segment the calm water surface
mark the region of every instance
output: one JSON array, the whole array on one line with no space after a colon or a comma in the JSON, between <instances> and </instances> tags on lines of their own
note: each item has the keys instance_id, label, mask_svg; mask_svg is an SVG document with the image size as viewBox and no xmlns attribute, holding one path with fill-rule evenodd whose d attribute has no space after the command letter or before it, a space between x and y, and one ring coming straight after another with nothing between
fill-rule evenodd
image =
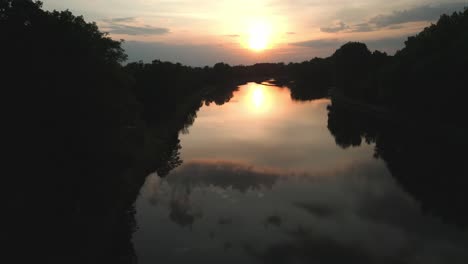
<instances>
[{"instance_id":1,"label":"calm water surface","mask_svg":"<svg viewBox=\"0 0 468 264\"><path fill-rule=\"evenodd\" d=\"M374 146L365 143L359 147L343 149L338 146L327 128L327 99L304 102L291 101L289 89L250 83L240 87L229 102L220 106L213 104L201 107L194 124L181 138L183 164L163 179L154 174L149 175L136 204L138 231L132 236L139 263L394 263L464 263L459 260L466 259L466 234L422 212L420 205L396 183L382 160L373 158Z\"/></svg>"}]
</instances>

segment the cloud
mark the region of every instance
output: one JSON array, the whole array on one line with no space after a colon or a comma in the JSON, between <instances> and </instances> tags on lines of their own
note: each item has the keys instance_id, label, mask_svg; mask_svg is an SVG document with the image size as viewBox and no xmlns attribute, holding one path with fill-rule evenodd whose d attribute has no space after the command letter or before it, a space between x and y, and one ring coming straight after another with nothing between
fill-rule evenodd
<instances>
[{"instance_id":1,"label":"cloud","mask_svg":"<svg viewBox=\"0 0 468 264\"><path fill-rule=\"evenodd\" d=\"M368 41L364 41L367 45L370 50L379 50L384 51L391 54L395 53L397 50L402 49L407 38L407 36L403 36L399 37L392 37L388 38L376 39Z\"/></svg>"},{"instance_id":2,"label":"cloud","mask_svg":"<svg viewBox=\"0 0 468 264\"><path fill-rule=\"evenodd\" d=\"M136 21L136 17L124 17L122 18L117 18L107 19L101 20L106 24L105 27L109 33L117 34L130 35L160 35L167 34L171 31L167 28L155 27L148 25L139 26L130 24Z\"/></svg>"},{"instance_id":3,"label":"cloud","mask_svg":"<svg viewBox=\"0 0 468 264\"><path fill-rule=\"evenodd\" d=\"M371 32L376 30L374 26L368 23L362 23L360 24L354 25L352 30L350 31L353 32Z\"/></svg>"},{"instance_id":4,"label":"cloud","mask_svg":"<svg viewBox=\"0 0 468 264\"><path fill-rule=\"evenodd\" d=\"M164 195L170 199L168 207L171 220L181 225L191 225L201 212L206 219L200 219L200 227L210 226L217 221L220 225L230 223L229 229L242 230L240 242L247 254L263 263L342 263L347 261L353 263L425 263L435 260L430 263L462 263L468 256L466 250L467 242L464 236L460 236L460 229L439 221L431 215L426 215L418 203L401 188L387 171L383 171L381 166L373 162L357 164L327 177L315 174L293 177L286 172L262 170L245 164L222 161L197 161L184 165L163 180L167 183L161 192L160 202L165 200ZM252 239L265 232L257 227L272 211L259 209L268 208L275 203L275 219L284 219L285 225L278 229L282 236L273 240ZM261 201L248 190L254 190L256 194L260 188L264 194ZM211 194L220 195L223 199L217 199ZM233 226L239 222L242 226Z\"/></svg>"},{"instance_id":5,"label":"cloud","mask_svg":"<svg viewBox=\"0 0 468 264\"><path fill-rule=\"evenodd\" d=\"M296 46L306 47L319 48L324 48L335 47L345 43L344 41L337 39L318 39L316 40L311 40L299 42L291 43L291 45Z\"/></svg>"},{"instance_id":6,"label":"cloud","mask_svg":"<svg viewBox=\"0 0 468 264\"><path fill-rule=\"evenodd\" d=\"M267 171L240 163L205 161L194 161L184 165L165 178L157 181L159 192L157 199L164 210L149 210L143 207L138 209L145 214L142 221L146 221L140 234L167 237L160 250L172 249L174 243L180 242L181 235L173 235L175 231L162 221L155 228L154 219L166 219L169 211L170 220L182 226L192 225L196 219L198 231L223 233L223 239L228 239L259 263L455 263L465 263L468 256L466 237L462 230L439 221L436 217L425 214L419 203L403 190L382 164L371 162L358 163L329 175L313 174L294 177L283 171ZM282 223L276 227L266 225L265 220L274 223ZM154 194L142 192L145 199ZM258 186L273 186L260 190Z\"/></svg>"},{"instance_id":7,"label":"cloud","mask_svg":"<svg viewBox=\"0 0 468 264\"><path fill-rule=\"evenodd\" d=\"M394 26L390 26L387 28L392 29L399 29L403 28L403 25L392 25Z\"/></svg>"},{"instance_id":8,"label":"cloud","mask_svg":"<svg viewBox=\"0 0 468 264\"><path fill-rule=\"evenodd\" d=\"M468 3L446 3L433 6L427 5L419 6L404 10L394 11L388 14L380 14L360 23L349 26L340 20L335 26L329 27L322 27L321 31L326 33L349 32L368 32L377 31L383 28L396 29L400 29L403 27L401 24L412 22L431 22L435 21L443 14L449 14L453 12L462 10Z\"/></svg>"},{"instance_id":9,"label":"cloud","mask_svg":"<svg viewBox=\"0 0 468 264\"><path fill-rule=\"evenodd\" d=\"M102 20L104 21L114 23L131 22L135 21L135 17L125 17L121 18L115 18Z\"/></svg>"},{"instance_id":10,"label":"cloud","mask_svg":"<svg viewBox=\"0 0 468 264\"><path fill-rule=\"evenodd\" d=\"M362 164L332 177L320 178L309 185L305 182L291 187L291 192L308 194L303 201L291 203L312 217L295 225L289 216L289 227L282 230L290 238L274 240L266 247L250 242L244 243L244 248L248 254L262 263L415 263L464 263L468 255L465 249L468 241L458 238L460 229L443 223L424 213L418 202L402 190L390 175L384 175L378 168L371 164ZM279 215L284 219L290 214Z\"/></svg>"},{"instance_id":11,"label":"cloud","mask_svg":"<svg viewBox=\"0 0 468 264\"><path fill-rule=\"evenodd\" d=\"M291 35L293 35L297 33L295 32L286 32L286 34Z\"/></svg>"},{"instance_id":12,"label":"cloud","mask_svg":"<svg viewBox=\"0 0 468 264\"><path fill-rule=\"evenodd\" d=\"M336 33L344 30L349 29L349 26L344 23L345 22L339 21L335 26L329 27L323 27L319 29L323 32L330 33Z\"/></svg>"},{"instance_id":13,"label":"cloud","mask_svg":"<svg viewBox=\"0 0 468 264\"><path fill-rule=\"evenodd\" d=\"M223 36L234 38L240 37L240 35L238 34L228 34Z\"/></svg>"},{"instance_id":14,"label":"cloud","mask_svg":"<svg viewBox=\"0 0 468 264\"><path fill-rule=\"evenodd\" d=\"M437 6L431 6L427 5L416 7L401 11L395 11L390 14L384 15L379 15L374 17L369 20L369 23L374 24L378 28L380 28L394 25L399 24L411 22L426 21L434 21L438 19L442 14L449 14L455 11L463 10L464 7L468 5L466 2L464 3L451 3L441 4Z\"/></svg>"},{"instance_id":15,"label":"cloud","mask_svg":"<svg viewBox=\"0 0 468 264\"><path fill-rule=\"evenodd\" d=\"M349 41L355 41L362 42L366 44L370 50L377 50L384 51L391 54L404 47L404 42L407 38L407 36L400 36L398 37L393 37L377 39L369 40L355 40L333 39L323 39L311 40L293 43L291 45L304 47L308 47L318 49L330 49L330 54L342 45Z\"/></svg>"},{"instance_id":16,"label":"cloud","mask_svg":"<svg viewBox=\"0 0 468 264\"><path fill-rule=\"evenodd\" d=\"M144 26L140 27L136 26L118 25L113 25L108 28L110 28L109 32L112 33L116 34L135 35L161 35L166 34L170 32L169 29L149 26Z\"/></svg>"}]
</instances>

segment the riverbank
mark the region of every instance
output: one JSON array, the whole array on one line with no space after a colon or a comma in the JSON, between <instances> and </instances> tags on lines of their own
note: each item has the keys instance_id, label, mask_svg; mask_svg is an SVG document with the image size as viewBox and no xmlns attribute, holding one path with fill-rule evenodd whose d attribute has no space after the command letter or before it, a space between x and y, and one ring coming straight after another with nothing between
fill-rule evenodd
<instances>
[{"instance_id":1,"label":"riverbank","mask_svg":"<svg viewBox=\"0 0 468 264\"><path fill-rule=\"evenodd\" d=\"M345 108L361 114L369 115L381 119L391 121L401 120L400 115L393 111L385 107L367 103L345 96L342 92L335 88L330 88L328 94L334 107Z\"/></svg>"}]
</instances>

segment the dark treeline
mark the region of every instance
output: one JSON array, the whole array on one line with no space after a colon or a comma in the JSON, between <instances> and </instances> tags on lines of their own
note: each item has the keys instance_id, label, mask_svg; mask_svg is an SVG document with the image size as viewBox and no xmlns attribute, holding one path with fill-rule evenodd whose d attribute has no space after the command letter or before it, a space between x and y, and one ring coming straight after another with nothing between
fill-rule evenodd
<instances>
[{"instance_id":1,"label":"dark treeline","mask_svg":"<svg viewBox=\"0 0 468 264\"><path fill-rule=\"evenodd\" d=\"M335 86L347 96L385 106L415 119L428 119L434 121L457 124L461 124L466 110L462 109L464 91L468 82L465 72L468 67L468 8L464 11L450 15L442 15L437 23L426 28L420 33L413 37L408 38L404 48L391 57L375 52L371 54L361 45L349 43L355 47L348 52L342 51L345 45L333 55L337 56L340 52L348 54L355 54L353 65L346 65L346 59L342 60L337 58L337 74L348 72L349 78L342 78L342 82L337 82ZM343 62L341 67L339 61Z\"/></svg>"},{"instance_id":2,"label":"dark treeline","mask_svg":"<svg viewBox=\"0 0 468 264\"><path fill-rule=\"evenodd\" d=\"M0 31L4 37L0 43L2 58L0 62L4 112L4 135L2 148L6 157L2 185L8 229L2 238L3 244L7 245L5 258L14 263L26 263L36 261L51 263L135 263L136 259L131 240L135 225L133 205L147 174L156 171L163 177L180 164L178 132L191 124L201 103L200 99L183 96L176 103L182 106L175 112L164 112L168 116L158 115L158 123L145 121L149 117L144 111L146 103L138 90L138 80L121 63L127 59L120 42L112 40L93 23L89 23L67 11L42 11L41 3L25 0L0 0Z\"/></svg>"}]
</instances>

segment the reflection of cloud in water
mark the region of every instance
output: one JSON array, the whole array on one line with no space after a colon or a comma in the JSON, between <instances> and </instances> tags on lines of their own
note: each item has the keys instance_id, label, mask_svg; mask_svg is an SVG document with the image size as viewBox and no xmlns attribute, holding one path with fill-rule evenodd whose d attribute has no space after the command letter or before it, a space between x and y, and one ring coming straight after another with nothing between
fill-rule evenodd
<instances>
[{"instance_id":1,"label":"reflection of cloud in water","mask_svg":"<svg viewBox=\"0 0 468 264\"><path fill-rule=\"evenodd\" d=\"M213 186L225 189L231 188L244 193L250 189L261 189L266 188L270 190L280 176L280 174L274 170L264 169L259 169L249 165L242 164L223 161L196 161L194 162L189 162L177 170L168 177L167 180L170 184L197 186Z\"/></svg>"},{"instance_id":2,"label":"reflection of cloud in water","mask_svg":"<svg viewBox=\"0 0 468 264\"><path fill-rule=\"evenodd\" d=\"M333 177L311 177L309 183L291 186L296 193L291 204L309 214L313 218L308 221L289 226L282 231L288 235L290 239L272 242L267 247L246 243L245 251L261 263L442 263L465 263L468 258L468 238L466 232L444 223L437 218L423 213L419 204L400 188L389 174L383 173L371 164L362 164L362 167L355 167L344 173L340 173Z\"/></svg>"},{"instance_id":3,"label":"reflection of cloud in water","mask_svg":"<svg viewBox=\"0 0 468 264\"><path fill-rule=\"evenodd\" d=\"M179 168L162 181L146 182L158 185L152 187L146 186L150 199L161 201L161 195L178 202L176 210L168 204L167 209L181 215L176 222L186 220L192 224L197 211L204 211L199 227L206 226L206 234L211 232L212 236L205 236L195 243L203 243L214 238L213 227L217 232L216 236L231 242L234 248L242 244L246 254L250 255L256 262L271 263L341 263L345 262L358 263L464 263L468 257L466 250L468 246L466 233L443 223L431 216L425 215L418 204L398 186L386 169L383 163L374 160L338 170L328 174L315 175L256 168L246 165L226 162L204 161L190 162ZM200 194L204 190L215 190L226 195L235 196L239 201L235 204L227 204L228 200L213 196L198 195L198 200L193 200L194 189ZM249 190L260 190L266 194L261 200L249 194Z\"/></svg>"},{"instance_id":4,"label":"reflection of cloud in water","mask_svg":"<svg viewBox=\"0 0 468 264\"><path fill-rule=\"evenodd\" d=\"M271 225L273 226L277 226L277 227L281 226L282 222L282 218L280 216L274 215L270 215L272 216L268 216L265 221L265 226L267 227Z\"/></svg>"},{"instance_id":5,"label":"reflection of cloud in water","mask_svg":"<svg viewBox=\"0 0 468 264\"><path fill-rule=\"evenodd\" d=\"M306 179L311 180L314 178L332 177L346 173L352 172L356 164L347 166L342 168L338 167L326 171L311 173L307 173L303 171L285 170L281 170L276 168L258 167L243 163L218 160L198 160L187 162L176 170L163 180L171 186L202 187L217 187L222 189L213 191L223 194L223 190L232 189L244 193L250 190L256 190L256 191L272 189L276 182L280 180L301 180ZM158 179L150 179L147 184L154 186L147 186L147 193L158 195L161 183L161 179L154 175Z\"/></svg>"},{"instance_id":6,"label":"reflection of cloud in water","mask_svg":"<svg viewBox=\"0 0 468 264\"><path fill-rule=\"evenodd\" d=\"M451 239L441 238L433 235L429 232L423 234L415 232L401 233L397 226L381 226L382 229L386 228L391 229L395 234L388 236L377 236L375 230L352 230L352 226L341 226L342 236L353 235L357 236L356 240L345 243L336 237L328 235L322 235L312 230L305 229L299 226L296 230L289 232L290 239L277 241L264 248L260 248L255 245L248 243L244 244L244 250L256 260L256 262L273 264L278 263L323 263L327 264L350 263L360 263L364 264L379 263L402 263L421 264L432 263L436 264L451 263L461 264L466 262L468 255L466 251L467 242L457 238L460 235L453 235ZM373 244L364 244L359 240L365 236L370 237L376 236ZM393 239L397 236L401 236L400 244L387 243L387 239Z\"/></svg>"}]
</instances>

